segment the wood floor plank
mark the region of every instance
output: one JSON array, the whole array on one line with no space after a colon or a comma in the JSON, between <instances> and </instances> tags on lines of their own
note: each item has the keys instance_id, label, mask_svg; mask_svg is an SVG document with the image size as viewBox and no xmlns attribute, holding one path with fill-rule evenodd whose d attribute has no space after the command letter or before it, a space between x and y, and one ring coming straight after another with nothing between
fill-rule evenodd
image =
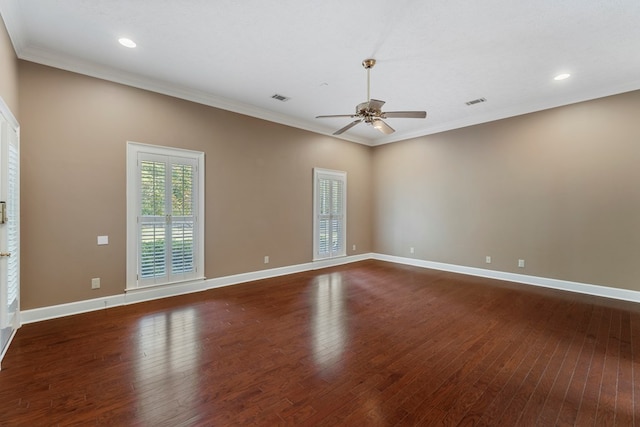
<instances>
[{"instance_id":1,"label":"wood floor plank","mask_svg":"<svg viewBox=\"0 0 640 427\"><path fill-rule=\"evenodd\" d=\"M621 313L617 310L613 310L608 337L600 390L595 420L596 425L601 426L611 426L615 425L615 411L617 399L618 381L618 371L620 358L621 326Z\"/></svg>"},{"instance_id":2,"label":"wood floor plank","mask_svg":"<svg viewBox=\"0 0 640 427\"><path fill-rule=\"evenodd\" d=\"M598 356L594 354L596 346L596 338L598 330L605 314L605 307L594 307L588 329L584 337L579 357L571 377L571 381L565 394L559 414L555 425L562 426L573 426L577 417L584 393L589 371L593 358Z\"/></svg>"},{"instance_id":3,"label":"wood floor plank","mask_svg":"<svg viewBox=\"0 0 640 427\"><path fill-rule=\"evenodd\" d=\"M631 336L631 320L628 312L621 312L620 337L620 351L617 378L617 393L616 406L614 410L615 416L615 423L618 425L633 425L633 416L634 412L633 403L633 378L632 361Z\"/></svg>"},{"instance_id":4,"label":"wood floor plank","mask_svg":"<svg viewBox=\"0 0 640 427\"><path fill-rule=\"evenodd\" d=\"M567 394L578 365L586 334L593 317L593 312L582 306L581 313L583 317L579 320L570 342L565 356L558 370L556 378L547 395L543 406L538 417L537 425L542 426L546 426L555 425L564 404L568 399Z\"/></svg>"},{"instance_id":5,"label":"wood floor plank","mask_svg":"<svg viewBox=\"0 0 640 427\"><path fill-rule=\"evenodd\" d=\"M475 383L463 386L455 391L459 394L451 407L447 412L444 423L448 425L474 425L483 414L482 410L493 398L497 392L493 393L490 391L492 384L495 391L498 387L494 386L497 384L496 379L504 367L508 365L514 354L525 345L531 335L531 328L526 327L511 340L505 343L504 350L489 365L481 365L484 369L481 375Z\"/></svg>"},{"instance_id":6,"label":"wood floor plank","mask_svg":"<svg viewBox=\"0 0 640 427\"><path fill-rule=\"evenodd\" d=\"M605 358L609 332L611 327L611 309L606 309L605 313L596 336L594 355L591 361L583 395L580 404L576 420L576 425L594 425L595 421L602 382Z\"/></svg>"},{"instance_id":7,"label":"wood floor plank","mask_svg":"<svg viewBox=\"0 0 640 427\"><path fill-rule=\"evenodd\" d=\"M547 336L536 355L530 354L520 366L513 381L507 385L507 389L513 396L496 425L517 425L520 418L527 404L531 399L532 395L542 376L547 366L549 359L556 353L560 340L558 336ZM530 418L525 421L531 421Z\"/></svg>"},{"instance_id":8,"label":"wood floor plank","mask_svg":"<svg viewBox=\"0 0 640 427\"><path fill-rule=\"evenodd\" d=\"M528 394L530 397L518 415L516 423L521 426L535 426L550 395L554 384L560 372L560 368L564 362L572 340L574 336L579 330L581 324L580 321L585 319L580 317L580 313L584 309L576 304L572 304L566 312L566 316L562 322L562 328L554 331L558 340L555 348L552 354L547 358L540 358L541 366L544 365L538 381L535 385L533 379L528 379L524 389L518 393L524 394Z\"/></svg>"},{"instance_id":9,"label":"wood floor plank","mask_svg":"<svg viewBox=\"0 0 640 427\"><path fill-rule=\"evenodd\" d=\"M521 377L521 372L526 369L527 371L537 356L539 349L544 347L547 337L543 328L535 328L534 333L530 335L528 342L516 351L491 383L481 398L473 406L463 420L463 425L468 425L472 420L475 425L496 425L506 408L514 397L514 392L516 388L522 382ZM543 323L544 319L540 318L538 322Z\"/></svg>"},{"instance_id":10,"label":"wood floor plank","mask_svg":"<svg viewBox=\"0 0 640 427\"><path fill-rule=\"evenodd\" d=\"M638 422L640 374L640 305L630 303L372 260L270 279L25 325L18 332L4 360L0 378L0 426L81 425L227 426L232 425L386 426L397 425L572 425L633 425Z\"/></svg>"},{"instance_id":11,"label":"wood floor plank","mask_svg":"<svg viewBox=\"0 0 640 427\"><path fill-rule=\"evenodd\" d=\"M631 364L632 373L631 377L633 382L632 384L633 398L633 412L634 425L640 424L640 343L640 313L633 311L630 312L631 324L631 350L632 366Z\"/></svg>"}]
</instances>

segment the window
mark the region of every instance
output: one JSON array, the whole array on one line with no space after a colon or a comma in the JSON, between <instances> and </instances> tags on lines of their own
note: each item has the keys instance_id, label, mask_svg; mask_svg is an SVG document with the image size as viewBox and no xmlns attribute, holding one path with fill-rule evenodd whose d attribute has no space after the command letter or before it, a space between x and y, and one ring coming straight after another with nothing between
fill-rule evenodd
<instances>
[{"instance_id":1,"label":"window","mask_svg":"<svg viewBox=\"0 0 640 427\"><path fill-rule=\"evenodd\" d=\"M127 289L172 283L204 278L203 260L204 256L204 227L200 220L204 212L204 153L200 152L147 145L129 142L127 162Z\"/></svg>"},{"instance_id":2,"label":"window","mask_svg":"<svg viewBox=\"0 0 640 427\"><path fill-rule=\"evenodd\" d=\"M330 258L346 255L346 172L334 171L314 168L314 260Z\"/></svg>"}]
</instances>

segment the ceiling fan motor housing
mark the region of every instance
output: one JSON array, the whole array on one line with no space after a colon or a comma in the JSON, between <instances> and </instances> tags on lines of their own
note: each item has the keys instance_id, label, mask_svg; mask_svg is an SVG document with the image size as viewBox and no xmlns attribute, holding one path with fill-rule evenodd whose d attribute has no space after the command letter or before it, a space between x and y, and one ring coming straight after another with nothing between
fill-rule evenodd
<instances>
[{"instance_id":1,"label":"ceiling fan motor housing","mask_svg":"<svg viewBox=\"0 0 640 427\"><path fill-rule=\"evenodd\" d=\"M375 117L380 117L381 113L381 109L376 109L371 107L371 103L367 101L359 104L356 107L356 115L365 118L365 119Z\"/></svg>"},{"instance_id":2,"label":"ceiling fan motor housing","mask_svg":"<svg viewBox=\"0 0 640 427\"><path fill-rule=\"evenodd\" d=\"M376 60L371 58L363 60L362 64L365 69L369 69L373 67L376 63Z\"/></svg>"}]
</instances>

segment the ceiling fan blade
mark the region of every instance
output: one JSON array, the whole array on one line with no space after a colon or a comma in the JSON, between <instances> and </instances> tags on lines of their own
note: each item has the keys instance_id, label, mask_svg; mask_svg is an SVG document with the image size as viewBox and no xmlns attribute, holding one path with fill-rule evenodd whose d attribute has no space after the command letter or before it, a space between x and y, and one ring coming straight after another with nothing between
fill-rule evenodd
<instances>
[{"instance_id":1,"label":"ceiling fan blade","mask_svg":"<svg viewBox=\"0 0 640 427\"><path fill-rule=\"evenodd\" d=\"M382 118L426 118L427 114L425 111L396 111L394 112L383 112L381 115Z\"/></svg>"},{"instance_id":2,"label":"ceiling fan blade","mask_svg":"<svg viewBox=\"0 0 640 427\"><path fill-rule=\"evenodd\" d=\"M347 114L343 115L326 115L316 116L316 118L342 118L347 117L351 118L356 117L355 115L351 114Z\"/></svg>"},{"instance_id":3,"label":"ceiling fan blade","mask_svg":"<svg viewBox=\"0 0 640 427\"><path fill-rule=\"evenodd\" d=\"M333 135L339 135L343 133L351 128L361 122L361 119L359 119L354 121L342 128L333 133Z\"/></svg>"},{"instance_id":4,"label":"ceiling fan blade","mask_svg":"<svg viewBox=\"0 0 640 427\"><path fill-rule=\"evenodd\" d=\"M381 119L374 119L372 122L372 126L381 132L388 135L396 131Z\"/></svg>"}]
</instances>

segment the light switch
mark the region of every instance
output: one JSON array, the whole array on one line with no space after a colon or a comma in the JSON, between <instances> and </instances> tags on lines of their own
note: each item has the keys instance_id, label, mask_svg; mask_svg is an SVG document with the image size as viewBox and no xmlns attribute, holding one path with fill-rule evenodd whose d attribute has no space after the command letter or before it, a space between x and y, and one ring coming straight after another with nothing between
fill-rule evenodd
<instances>
[{"instance_id":1,"label":"light switch","mask_svg":"<svg viewBox=\"0 0 640 427\"><path fill-rule=\"evenodd\" d=\"M108 245L108 236L98 236L97 239L97 244L100 245Z\"/></svg>"}]
</instances>

